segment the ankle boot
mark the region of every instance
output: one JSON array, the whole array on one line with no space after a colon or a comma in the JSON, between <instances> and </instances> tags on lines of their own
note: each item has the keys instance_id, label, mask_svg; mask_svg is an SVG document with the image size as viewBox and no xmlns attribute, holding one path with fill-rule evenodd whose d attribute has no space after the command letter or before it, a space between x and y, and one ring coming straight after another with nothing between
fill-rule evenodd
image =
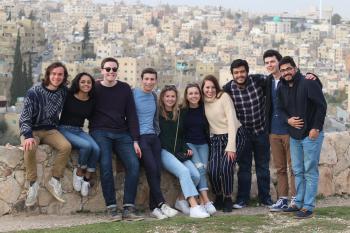
<instances>
[{"instance_id":1,"label":"ankle boot","mask_svg":"<svg viewBox=\"0 0 350 233\"><path fill-rule=\"evenodd\" d=\"M232 212L233 205L232 198L230 197L225 197L223 203L223 212Z\"/></svg>"}]
</instances>

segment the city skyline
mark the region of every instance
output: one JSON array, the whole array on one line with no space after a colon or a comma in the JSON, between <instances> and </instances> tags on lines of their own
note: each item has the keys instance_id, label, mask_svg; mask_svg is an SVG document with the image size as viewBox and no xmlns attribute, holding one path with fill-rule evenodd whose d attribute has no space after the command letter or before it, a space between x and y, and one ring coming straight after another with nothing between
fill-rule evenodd
<instances>
[{"instance_id":1,"label":"city skyline","mask_svg":"<svg viewBox=\"0 0 350 233\"><path fill-rule=\"evenodd\" d=\"M277 13L288 12L292 14L299 12L306 11L313 7L319 7L320 3L320 0L302 0L286 1L282 3L280 0L270 0L266 1L256 0L248 0L241 2L238 4L233 3L231 0L208 0L199 2L198 0L177 0L175 4L173 1L165 0L141 0L139 1L147 5L155 6L160 3L165 4L167 3L171 5L183 5L198 6L205 5L222 6L226 8L230 8L234 10L242 10L254 13ZM345 19L350 19L350 15L348 10L350 7L350 1L336 0L322 0L323 8L332 7L334 12L339 14ZM94 0L95 2L104 3L111 3L116 0ZM124 0L125 3L129 4L137 2L137 0L132 1L130 0Z\"/></svg>"}]
</instances>

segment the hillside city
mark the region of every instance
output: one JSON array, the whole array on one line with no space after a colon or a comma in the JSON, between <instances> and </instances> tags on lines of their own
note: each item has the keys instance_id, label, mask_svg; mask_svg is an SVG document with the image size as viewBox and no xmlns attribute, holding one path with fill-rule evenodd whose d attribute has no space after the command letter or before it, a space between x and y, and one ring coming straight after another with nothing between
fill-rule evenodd
<instances>
[{"instance_id":1,"label":"hillside city","mask_svg":"<svg viewBox=\"0 0 350 233\"><path fill-rule=\"evenodd\" d=\"M143 68L152 67L159 72L158 90L167 84L175 84L181 91L188 82L199 82L208 74L213 74L219 79L221 85L232 79L229 69L230 64L234 59L241 58L248 61L251 73L266 73L262 56L263 52L268 49L276 49L283 55L292 56L303 73L310 72L318 75L323 84L323 88L328 104L328 116L326 122L326 131L342 131L348 128L350 105L349 91L350 55L350 21L345 20L330 7L310 7L299 13L285 12L270 14L260 14L233 10L218 6L179 6L164 4L152 7L141 3L129 4L119 1L109 4L95 3L91 0L65 0L57 1L35 0L0 0L0 144L18 143L18 118L23 102L23 96L11 97L11 83L14 78L16 54L21 56L23 67L22 74L30 79L30 84L39 82L43 76L46 67L53 61L61 61L67 66L71 79L78 73L83 71L91 73L96 79L100 78L100 61L106 57L116 57L119 62L118 79L127 82L133 87L139 86L139 76Z\"/></svg>"}]
</instances>

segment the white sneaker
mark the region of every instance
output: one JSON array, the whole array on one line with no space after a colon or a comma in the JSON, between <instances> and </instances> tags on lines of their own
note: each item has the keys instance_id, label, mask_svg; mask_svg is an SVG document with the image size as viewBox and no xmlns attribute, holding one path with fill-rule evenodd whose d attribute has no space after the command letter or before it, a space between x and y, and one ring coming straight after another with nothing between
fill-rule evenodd
<instances>
[{"instance_id":1,"label":"white sneaker","mask_svg":"<svg viewBox=\"0 0 350 233\"><path fill-rule=\"evenodd\" d=\"M39 185L37 181L35 181L35 183L31 186L29 188L27 192L27 196L25 201L25 205L28 207L35 205L36 201L37 201L37 197L38 193Z\"/></svg>"},{"instance_id":2,"label":"white sneaker","mask_svg":"<svg viewBox=\"0 0 350 233\"><path fill-rule=\"evenodd\" d=\"M294 196L292 196L291 199L289 206L296 206L295 200L296 202L296 197Z\"/></svg>"},{"instance_id":3,"label":"white sneaker","mask_svg":"<svg viewBox=\"0 0 350 233\"><path fill-rule=\"evenodd\" d=\"M213 202L208 201L210 202L208 202L205 204L203 206L207 213L210 213L208 214L213 215L217 211L215 207L212 203Z\"/></svg>"},{"instance_id":4,"label":"white sneaker","mask_svg":"<svg viewBox=\"0 0 350 233\"><path fill-rule=\"evenodd\" d=\"M53 177L51 177L51 179L46 183L46 187L49 192L59 201L63 203L65 203L65 201L62 196L63 194L61 184L58 180Z\"/></svg>"},{"instance_id":5,"label":"white sneaker","mask_svg":"<svg viewBox=\"0 0 350 233\"><path fill-rule=\"evenodd\" d=\"M185 200L179 200L177 199L175 203L175 208L185 214L188 215L190 214L190 208L188 202Z\"/></svg>"},{"instance_id":6,"label":"white sneaker","mask_svg":"<svg viewBox=\"0 0 350 233\"><path fill-rule=\"evenodd\" d=\"M83 180L81 184L81 195L85 197L86 196L87 196L89 191L90 185L90 183L88 182Z\"/></svg>"},{"instance_id":7,"label":"white sneaker","mask_svg":"<svg viewBox=\"0 0 350 233\"><path fill-rule=\"evenodd\" d=\"M73 186L74 190L77 190L75 191L80 192L81 190L83 179L83 177L81 176L79 176L75 173L77 172L77 168L76 167L73 171Z\"/></svg>"},{"instance_id":8,"label":"white sneaker","mask_svg":"<svg viewBox=\"0 0 350 233\"><path fill-rule=\"evenodd\" d=\"M178 212L178 211L172 208L166 204L163 204L160 209L162 213L168 217L174 217Z\"/></svg>"},{"instance_id":9,"label":"white sneaker","mask_svg":"<svg viewBox=\"0 0 350 233\"><path fill-rule=\"evenodd\" d=\"M210 216L209 213L208 213L204 211L203 210L198 204L197 206L193 207L190 208L190 214L189 216L193 218L206 218Z\"/></svg>"},{"instance_id":10,"label":"white sneaker","mask_svg":"<svg viewBox=\"0 0 350 233\"><path fill-rule=\"evenodd\" d=\"M152 216L160 220L162 219L169 218L164 214L163 214L161 210L159 208L155 208L150 214Z\"/></svg>"}]
</instances>

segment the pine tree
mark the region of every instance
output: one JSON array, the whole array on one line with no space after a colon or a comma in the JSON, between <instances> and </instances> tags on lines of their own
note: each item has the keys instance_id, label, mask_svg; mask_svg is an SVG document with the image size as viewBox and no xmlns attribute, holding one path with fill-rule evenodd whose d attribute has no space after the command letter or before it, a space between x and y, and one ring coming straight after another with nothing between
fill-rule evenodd
<instances>
[{"instance_id":1,"label":"pine tree","mask_svg":"<svg viewBox=\"0 0 350 233\"><path fill-rule=\"evenodd\" d=\"M87 47L86 46L90 39L90 29L89 24L87 21L83 29L83 34L84 38L82 42L82 48L83 50Z\"/></svg>"},{"instance_id":2,"label":"pine tree","mask_svg":"<svg viewBox=\"0 0 350 233\"><path fill-rule=\"evenodd\" d=\"M29 19L33 21L35 21L36 18L32 9L28 17L28 19Z\"/></svg>"},{"instance_id":3,"label":"pine tree","mask_svg":"<svg viewBox=\"0 0 350 233\"><path fill-rule=\"evenodd\" d=\"M28 68L27 80L27 84L26 86L27 90L33 86L33 77L32 73L33 75L32 66L33 66L32 63L32 58L30 53L29 57Z\"/></svg>"},{"instance_id":4,"label":"pine tree","mask_svg":"<svg viewBox=\"0 0 350 233\"><path fill-rule=\"evenodd\" d=\"M20 51L21 39L18 31L17 35L15 53L14 57L14 61L12 75L12 80L10 90L10 104L13 105L16 103L17 97L22 97L26 94L24 93L23 92L23 87L25 83L23 79L22 62L21 49Z\"/></svg>"},{"instance_id":5,"label":"pine tree","mask_svg":"<svg viewBox=\"0 0 350 233\"><path fill-rule=\"evenodd\" d=\"M90 44L90 29L89 24L87 21L83 29L84 40L83 38L82 42L82 58L84 59L91 58L95 58L96 56L93 51L92 46L94 46Z\"/></svg>"}]
</instances>

